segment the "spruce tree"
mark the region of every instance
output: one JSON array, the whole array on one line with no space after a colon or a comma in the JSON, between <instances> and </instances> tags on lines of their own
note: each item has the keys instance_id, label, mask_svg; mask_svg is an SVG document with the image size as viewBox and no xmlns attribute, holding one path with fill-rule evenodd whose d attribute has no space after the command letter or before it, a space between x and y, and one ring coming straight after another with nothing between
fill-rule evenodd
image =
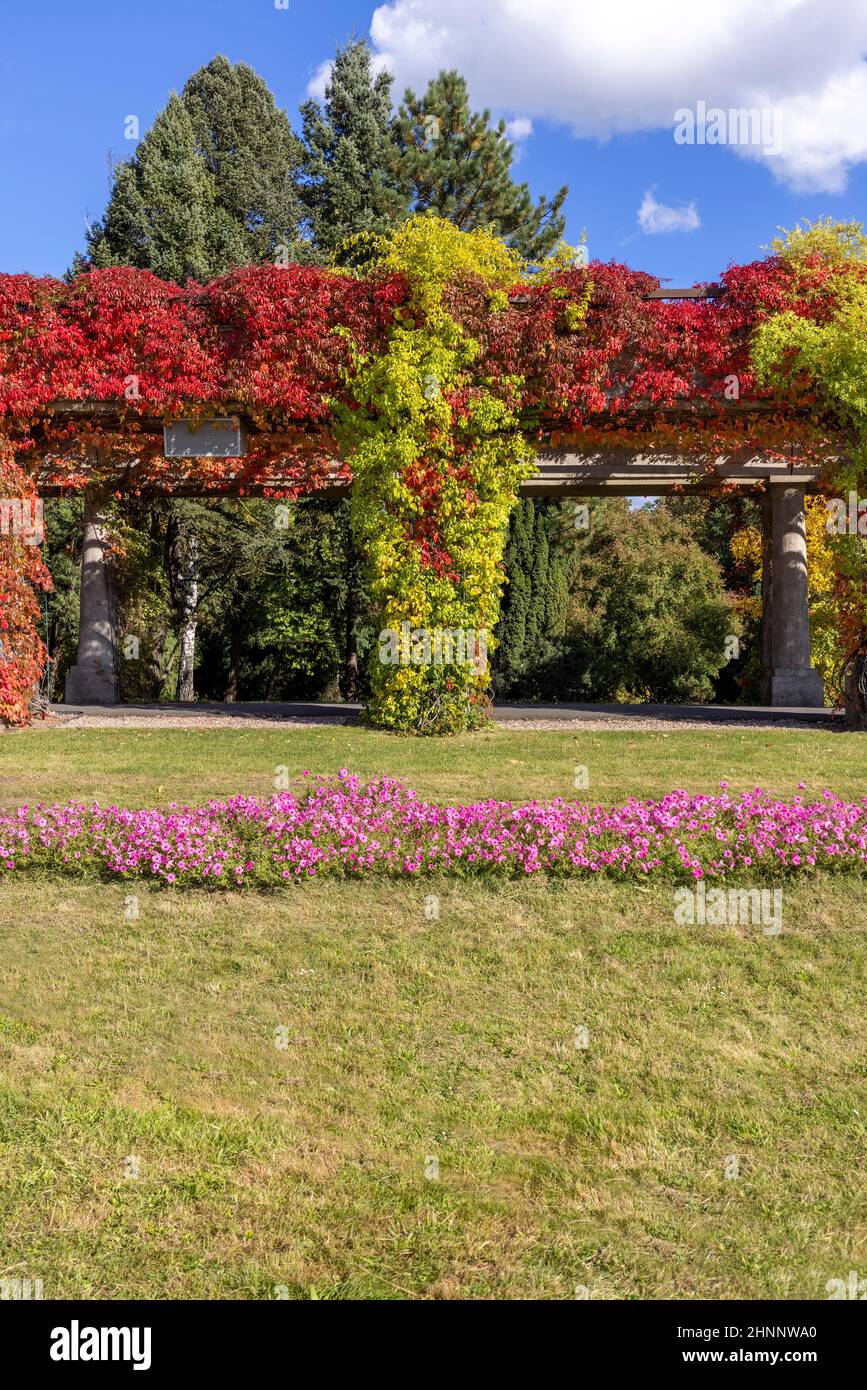
<instances>
[{"instance_id":1,"label":"spruce tree","mask_svg":"<svg viewBox=\"0 0 867 1390\"><path fill-rule=\"evenodd\" d=\"M478 225L491 228L531 261L540 259L556 247L566 223L561 211L568 190L564 185L550 202L543 196L534 206L527 184L514 183L510 174L514 151L502 119L493 127L489 111L471 113L466 81L455 71L441 71L421 98L408 88L392 128L397 155L397 179L408 191L414 212L432 211L466 231Z\"/></svg>"},{"instance_id":2,"label":"spruce tree","mask_svg":"<svg viewBox=\"0 0 867 1390\"><path fill-rule=\"evenodd\" d=\"M181 96L173 95L141 142L133 159L117 165L111 198L105 216L88 234L89 259L98 268L121 263L149 269L161 277L182 282L188 278L207 280L236 266L257 263L285 252L300 259L305 253L299 238L301 205L294 179L301 149L285 113L277 107L267 86L251 68L219 56L188 79Z\"/></svg>"},{"instance_id":3,"label":"spruce tree","mask_svg":"<svg viewBox=\"0 0 867 1390\"><path fill-rule=\"evenodd\" d=\"M285 248L295 256L302 208L294 178L302 149L285 112L277 106L269 87L255 71L244 63L233 65L220 54L186 81L181 98L192 122L196 143L214 186L214 219L211 229L211 254L214 273L236 266L272 259Z\"/></svg>"},{"instance_id":4,"label":"spruce tree","mask_svg":"<svg viewBox=\"0 0 867 1390\"><path fill-rule=\"evenodd\" d=\"M543 517L539 513L534 514L532 567L530 574L530 590L531 596L528 612L525 635L525 658L538 659L540 648L544 640L545 628L545 613L549 573L549 547Z\"/></svg>"},{"instance_id":5,"label":"spruce tree","mask_svg":"<svg viewBox=\"0 0 867 1390\"><path fill-rule=\"evenodd\" d=\"M531 578L534 554L535 509L532 499L521 499L510 517L509 534L504 554L504 561L508 580L502 601L498 631L499 644L496 659L497 675L495 682L498 692L510 692L516 688L524 668L524 657L527 650L527 629L533 595Z\"/></svg>"},{"instance_id":6,"label":"spruce tree","mask_svg":"<svg viewBox=\"0 0 867 1390\"><path fill-rule=\"evenodd\" d=\"M385 234L404 220L408 212L407 199L394 182L394 153L391 140L391 76L385 71L373 76L370 49L364 41L354 41L338 50L325 94L324 106L312 99L301 107L304 149L301 175L307 227L316 249L324 256L336 256L348 238L358 233Z\"/></svg>"},{"instance_id":7,"label":"spruce tree","mask_svg":"<svg viewBox=\"0 0 867 1390\"><path fill-rule=\"evenodd\" d=\"M88 237L90 259L97 268L126 264L150 270L162 278L182 283L189 278L204 279L210 274L208 241L213 212L213 186L196 148L192 122L180 98L174 93L141 142L134 159L118 166L112 196L104 219L92 228Z\"/></svg>"},{"instance_id":8,"label":"spruce tree","mask_svg":"<svg viewBox=\"0 0 867 1390\"><path fill-rule=\"evenodd\" d=\"M543 695L557 696L555 666L563 651L572 576L575 568L575 538L564 518L559 504L522 498L513 512L504 557L508 580L501 607L496 658L495 688L497 693L534 698Z\"/></svg>"}]
</instances>

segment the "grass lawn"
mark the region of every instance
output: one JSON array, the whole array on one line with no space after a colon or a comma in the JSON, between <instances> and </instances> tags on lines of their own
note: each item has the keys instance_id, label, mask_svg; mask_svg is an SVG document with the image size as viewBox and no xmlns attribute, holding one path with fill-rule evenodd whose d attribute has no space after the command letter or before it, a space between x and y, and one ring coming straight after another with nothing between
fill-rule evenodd
<instances>
[{"instance_id":1,"label":"grass lawn","mask_svg":"<svg viewBox=\"0 0 867 1390\"><path fill-rule=\"evenodd\" d=\"M714 792L723 778L738 792L759 785L782 795L794 795L801 780L812 793L827 786L841 796L861 797L867 790L867 734L735 729L708 732L680 727L664 733L506 731L495 729L446 741L404 738L357 728L287 726L286 730L166 731L35 731L0 737L0 807L36 800L97 799L133 807L177 801L199 802L240 792L266 796L273 792L276 766L286 766L292 778L305 770L331 773L342 767L364 777L387 773L404 781L423 795L445 802L494 797L516 801L575 798L575 765L588 768L589 784L581 799L614 803L632 796L662 795L675 788Z\"/></svg>"},{"instance_id":2,"label":"grass lawn","mask_svg":"<svg viewBox=\"0 0 867 1390\"><path fill-rule=\"evenodd\" d=\"M863 1268L867 1257L862 1180L867 1094L863 1025L867 883L851 876L822 878L785 889L783 934L766 937L760 927L676 927L670 886L608 883L315 882L277 895L174 893L138 886L24 880L0 882L0 1276L43 1278L46 1297L272 1298L282 1284L292 1297L572 1298L583 1288L594 1298L826 1298L826 1281ZM438 799L572 796L575 763L590 768L589 797L606 802L672 790L762 786L791 795L799 781L853 797L865 794L864 737L792 732L492 733L443 743L400 740L353 728L275 731L35 732L0 738L0 804L78 796L135 805L271 790L275 768L390 772ZM125 918L124 891L138 894L139 918ZM426 893L439 894L439 920L425 917Z\"/></svg>"}]
</instances>

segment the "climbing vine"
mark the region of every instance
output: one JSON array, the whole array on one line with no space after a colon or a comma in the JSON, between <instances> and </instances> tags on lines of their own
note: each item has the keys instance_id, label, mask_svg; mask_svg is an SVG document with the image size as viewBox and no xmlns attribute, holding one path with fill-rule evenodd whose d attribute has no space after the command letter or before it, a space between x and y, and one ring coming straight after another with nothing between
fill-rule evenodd
<instances>
[{"instance_id":1,"label":"climbing vine","mask_svg":"<svg viewBox=\"0 0 867 1390\"><path fill-rule=\"evenodd\" d=\"M40 614L37 592L51 587L50 576L43 562L38 543L40 530L35 486L12 460L0 439L0 596L0 722L13 725L28 722L34 687L40 677L45 664L46 650L37 630Z\"/></svg>"},{"instance_id":2,"label":"climbing vine","mask_svg":"<svg viewBox=\"0 0 867 1390\"><path fill-rule=\"evenodd\" d=\"M833 487L862 486L867 456L867 263L860 229L802 232L761 261L729 268L721 278L722 298L675 301L647 298L658 280L615 263L585 265L566 249L533 273L494 237L429 218L414 218L388 242L361 243L350 272L294 265L245 267L205 285L178 286L126 266L91 272L70 281L0 274L0 431L20 468L5 461L0 501L37 482L75 490L100 471L122 492L193 485L198 493L255 490L287 499L334 481L353 481L353 517L385 638L374 655L370 717L389 728L431 732L470 727L484 719L490 653L502 578L501 548L509 510L537 445L691 451L712 474L716 457L736 449L812 462L846 448L854 469L834 474ZM44 655L35 633L36 591L46 578L33 548L0 536L0 592L5 654L0 718L20 718ZM168 419L232 414L248 421L249 443L243 459L166 460L161 425ZM850 636L864 635L864 546L847 537L839 547L838 583L859 600L842 607ZM460 660L449 647L448 633L464 634Z\"/></svg>"},{"instance_id":3,"label":"climbing vine","mask_svg":"<svg viewBox=\"0 0 867 1390\"><path fill-rule=\"evenodd\" d=\"M835 615L835 640L825 639L838 655L838 668L858 654L867 655L867 394L867 238L860 224L824 220L785 232L773 245L788 278L789 292L776 311L757 324L752 341L752 358L757 381L779 395L808 393L821 414L837 423L837 444L828 463L825 487L834 506L825 511L821 531L813 523L813 559L821 545L830 557L833 580L831 596Z\"/></svg>"},{"instance_id":4,"label":"climbing vine","mask_svg":"<svg viewBox=\"0 0 867 1390\"><path fill-rule=\"evenodd\" d=\"M499 241L482 230L463 235L449 223L416 216L382 247L378 273L402 277L408 288L382 350L369 357L357 352L351 379L352 406L339 411L338 435L353 476L351 515L357 543L368 563L370 592L381 623L380 643L371 656L369 720L391 729L421 733L453 733L483 720L490 678L488 663L502 586L504 534L521 479L532 472L533 450L524 437L517 408L522 379L510 372L483 375L474 371L482 346L446 307L445 294L483 296L492 315L508 307L508 292L520 279L520 261Z\"/></svg>"}]
</instances>

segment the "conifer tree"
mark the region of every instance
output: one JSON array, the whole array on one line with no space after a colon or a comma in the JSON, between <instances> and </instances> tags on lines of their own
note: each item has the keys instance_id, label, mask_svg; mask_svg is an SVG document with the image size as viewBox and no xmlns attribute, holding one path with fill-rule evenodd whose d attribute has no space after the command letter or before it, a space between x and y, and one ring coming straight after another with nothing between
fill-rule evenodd
<instances>
[{"instance_id":1,"label":"conifer tree","mask_svg":"<svg viewBox=\"0 0 867 1390\"><path fill-rule=\"evenodd\" d=\"M89 262L99 268L122 263L148 269L164 278L182 282L188 278L207 280L231 268L285 255L301 259L305 251L299 240L301 205L294 179L301 150L285 112L278 108L266 84L251 68L219 56L189 78L180 97L174 94L141 142L133 158L118 165L107 213L88 235ZM79 257L75 269L82 269L85 263Z\"/></svg>"},{"instance_id":2,"label":"conifer tree","mask_svg":"<svg viewBox=\"0 0 867 1390\"><path fill-rule=\"evenodd\" d=\"M397 155L397 181L408 190L414 212L430 210L465 230L478 226L490 227L530 260L539 260L551 251L562 237L565 221L561 211L568 190L564 185L550 202L543 196L534 206L527 184L515 184L510 173L514 151L503 120L492 126L489 110L471 113L466 81L456 71L441 71L420 98L409 88L392 127Z\"/></svg>"},{"instance_id":3,"label":"conifer tree","mask_svg":"<svg viewBox=\"0 0 867 1390\"><path fill-rule=\"evenodd\" d=\"M408 200L395 183L394 156L391 133L391 77L386 71L373 76L370 48L364 41L353 41L337 53L322 105L314 99L301 106L304 150L301 173L307 229L317 250L326 257L337 256L347 239L359 233L384 234L402 222L408 214Z\"/></svg>"},{"instance_id":4,"label":"conifer tree","mask_svg":"<svg viewBox=\"0 0 867 1390\"><path fill-rule=\"evenodd\" d=\"M498 693L532 696L538 693L552 662L560 655L565 633L571 580L575 563L574 539L564 524L559 505L526 499L521 500L512 515L505 557L508 582L503 599L498 634L500 643L496 656L497 672L495 682Z\"/></svg>"},{"instance_id":5,"label":"conifer tree","mask_svg":"<svg viewBox=\"0 0 867 1390\"><path fill-rule=\"evenodd\" d=\"M295 177L302 149L285 112L278 107L265 81L247 64L232 64L221 54L187 80L181 97L192 122L196 144L214 184L214 220L210 230L211 256L215 274L234 266L261 262L288 251L296 258L301 208Z\"/></svg>"},{"instance_id":6,"label":"conifer tree","mask_svg":"<svg viewBox=\"0 0 867 1390\"><path fill-rule=\"evenodd\" d=\"M162 278L182 283L189 278L206 279L210 273L208 233L213 214L213 184L196 149L192 122L180 98L174 92L165 107L144 137L133 160L118 166L109 207L103 220L92 228L88 237L90 260L98 269L123 264L151 270Z\"/></svg>"}]
</instances>

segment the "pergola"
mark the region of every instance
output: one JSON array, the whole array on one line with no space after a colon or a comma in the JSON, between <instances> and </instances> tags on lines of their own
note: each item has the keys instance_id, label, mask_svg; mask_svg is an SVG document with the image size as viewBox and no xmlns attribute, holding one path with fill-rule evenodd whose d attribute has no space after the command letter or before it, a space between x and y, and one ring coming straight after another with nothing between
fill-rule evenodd
<instances>
[{"instance_id":1,"label":"pergola","mask_svg":"<svg viewBox=\"0 0 867 1390\"><path fill-rule=\"evenodd\" d=\"M824 702L820 673L811 668L804 494L818 490L822 466L802 458L794 447L783 456L745 451L714 456L625 447L587 447L579 434L555 433L544 438L537 451L537 473L521 486L525 495L541 497L649 496L677 492L714 492L722 502L731 490L746 490L761 496L763 511L763 700L771 706L816 707ZM117 703L117 647L106 555L105 500L110 495L233 495L273 495L281 487L280 471L246 470L242 453L236 470L222 466L218 488L193 467L167 485L166 477L128 459L112 463L111 431L121 429L124 413L121 401L56 401L51 408L52 424L98 422L101 445L89 455L75 455L75 473L84 480L85 505L77 662L68 673L64 696L69 704ZM235 458L226 448L243 451L245 441L267 442L270 437L241 415L217 422L195 420L180 453L173 434L170 457L186 459ZM63 451L47 442L37 476L42 496L64 495L62 475ZM336 497L348 493L352 482L342 461L332 457L315 488L316 495ZM728 406L734 417L768 407L760 401ZM165 429L164 420L142 418L138 425L145 434ZM220 427L238 430L232 445L221 442ZM681 406L678 413L701 413L698 406ZM317 431L310 429L310 443L316 444Z\"/></svg>"}]
</instances>

